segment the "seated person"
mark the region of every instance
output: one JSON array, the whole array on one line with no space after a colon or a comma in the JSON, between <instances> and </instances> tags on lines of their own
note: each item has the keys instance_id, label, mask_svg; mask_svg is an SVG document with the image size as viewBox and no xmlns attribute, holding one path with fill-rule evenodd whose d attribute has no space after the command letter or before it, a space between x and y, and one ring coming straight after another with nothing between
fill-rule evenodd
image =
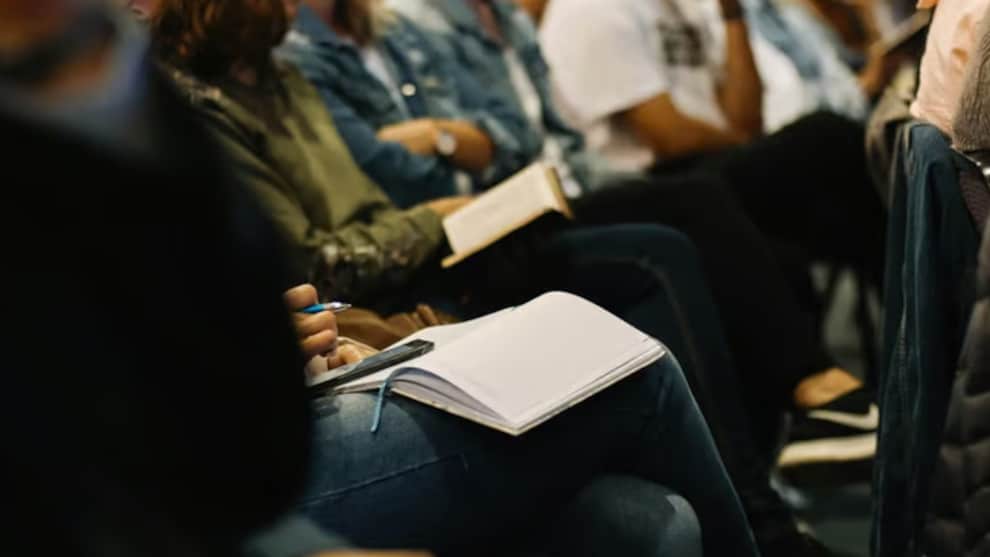
<instances>
[{"instance_id":1,"label":"seated person","mask_svg":"<svg viewBox=\"0 0 990 557\"><path fill-rule=\"evenodd\" d=\"M990 76L983 70L990 62L990 1L984 7L984 13L979 22L976 32L977 39L970 49L969 59L955 112L951 133L953 147L964 153L977 154L990 150L990 128L986 120L990 112L984 92L990 88ZM990 261L980 260L985 263L981 268L990 270ZM983 253L990 249L988 245Z\"/></svg>"},{"instance_id":2,"label":"seated person","mask_svg":"<svg viewBox=\"0 0 990 557\"><path fill-rule=\"evenodd\" d=\"M522 115L501 98L481 89L467 74L455 72L444 66L447 60L436 55L414 27L399 19L391 19L367 1L350 2L321 2L325 10L336 10L343 20L354 22L352 35L322 34L320 21L300 20L287 37L284 50L327 100L341 133L359 164L372 180L381 185L397 205L403 208L445 195L465 194L487 188L521 169L536 155L541 142L527 126ZM295 48L310 48L317 39L321 47L335 52L342 62L331 67L291 56ZM383 26L402 28L387 41L376 41ZM328 95L330 86L341 102ZM394 58L404 52L401 66ZM364 119L370 114L375 115L370 124Z\"/></svg>"},{"instance_id":3,"label":"seated person","mask_svg":"<svg viewBox=\"0 0 990 557\"><path fill-rule=\"evenodd\" d=\"M959 106L968 63L980 40L976 30L990 6L990 0L941 0L937 2L929 0L920 6L935 8L920 69L916 98L911 107L911 116L932 124L948 136L952 136L952 124Z\"/></svg>"},{"instance_id":4,"label":"seated person","mask_svg":"<svg viewBox=\"0 0 990 557\"><path fill-rule=\"evenodd\" d=\"M802 117L820 110L830 111L858 122L865 121L873 100L888 83L901 55L887 53L880 47L870 48L865 63L853 62L854 58L835 33L804 2L781 2L777 0L743 0L746 19L752 31L752 49L764 88L763 103L764 131L771 133Z\"/></svg>"},{"instance_id":5,"label":"seated person","mask_svg":"<svg viewBox=\"0 0 990 557\"><path fill-rule=\"evenodd\" d=\"M244 540L288 511L306 472L307 454L316 454L319 491L305 504L323 518L374 531L382 545L404 545L407 538L464 554L552 518L557 502L577 494L612 469L634 474L654 489L661 478L684 487L686 496L716 527L706 536L709 552L756 556L738 504L706 429L673 358L661 362L546 426L542 433L518 440L478 429L467 422L412 403L390 405L387 427L376 437L367 432L362 395L344 395L319 402L314 451L306 448L314 424L301 383L302 357L279 293L288 276L277 236L243 188L226 180L225 164L163 81L148 73L143 49L116 51L117 29L87 2L47 2L43 9L61 8L46 19L33 1L0 5L4 70L28 61L38 47L70 40L76 47L25 74L4 73L0 81L0 121L21 139L10 150L8 185L24 195L9 200L2 243L10 265L3 314L21 326L17 342L3 346L11 370L3 431L8 448L6 492L14 495L19 520L7 523L5 549L16 554L226 555L305 555L334 546L328 538L300 540L313 529L283 529L281 539ZM304 346L315 354L333 349L333 316L316 316L323 324L298 323ZM60 349L52 351L51 318L59 314L85 316L85 326L59 339ZM640 545L635 554L700 555L697 546ZM78 247L53 258L40 234L78 239ZM311 302L316 291L302 287L286 295L291 310ZM210 14L246 14L244 2L225 12L222 0L209 0ZM63 188L81 174L93 178L87 188ZM697 526L679 531L682 542L697 542ZM683 502L667 495L660 503L688 512ZM615 530L612 547L624 554L623 536ZM40 156L60 164L36 165ZM216 287L228 294L218 304ZM465 485L452 486L455 473Z\"/></svg>"},{"instance_id":6,"label":"seated person","mask_svg":"<svg viewBox=\"0 0 990 557\"><path fill-rule=\"evenodd\" d=\"M582 137L564 124L550 99L545 71L531 25L507 2L492 2L487 19L478 15L489 4L426 0L419 2L392 2L433 31L442 33L441 41L422 45L420 49L459 60L459 67L434 60L422 80L453 81L452 76L433 77L440 67L463 73L470 69L486 91L497 93L526 113L532 128L542 133L544 160L564 168L564 176L577 183L576 191L593 190L573 202L580 222L600 223L642 220L676 225L701 247L708 276L725 322L736 359L745 375L754 405L780 409L781 405L814 408L848 395L849 400L864 399L864 413L870 406L856 379L833 365L816 343L806 319L781 275L763 236L716 181L699 179L653 181L640 185L610 184L607 164L590 173L587 163L597 157L583 146ZM333 5L315 0L303 6L293 34L281 50L300 67L322 92L329 108L339 120L365 129L368 136L384 116L382 109L360 99L349 83L332 78L363 63L354 48L330 48L368 26L355 17L346 17L347 10L365 5L359 11L376 20L389 18L374 1ZM408 43L423 35L404 22L397 26L386 25L372 44ZM701 406L708 416L738 405L735 392L713 389L717 403ZM381 48L392 57L392 66L407 67L417 58L405 56L397 49ZM379 88L378 96L388 96L387 84L367 77L361 80ZM663 199L630 215L644 197ZM433 89L416 88L428 103ZM760 312L768 317L754 324L751 316ZM350 144L359 160L360 144ZM600 196L595 190L603 188L611 192ZM355 114L363 116L363 122L354 123ZM768 352L779 356L767 362ZM833 445L847 441L829 438ZM872 434L872 428L854 434ZM391 173L401 173L400 164Z\"/></svg>"},{"instance_id":7,"label":"seated person","mask_svg":"<svg viewBox=\"0 0 990 557\"><path fill-rule=\"evenodd\" d=\"M259 557L302 557L345 545L306 522L289 517L305 479L312 422L299 372L302 359L280 295L284 278L277 237L251 201L223 177L202 134L168 84L148 65L146 35L97 0L5 0L0 6L0 127L19 138L7 151L1 242L7 258L3 275L3 316L16 333L3 341L5 383L2 422L5 505L15 513L2 526L4 555L119 555L123 556L252 555ZM73 248L53 251L52 247L69 239Z\"/></svg>"},{"instance_id":8,"label":"seated person","mask_svg":"<svg viewBox=\"0 0 990 557\"><path fill-rule=\"evenodd\" d=\"M665 175L691 169L718 172L778 254L782 266L793 269L789 280L807 311L815 311L818 301L804 279L811 260L852 266L863 271L872 284L878 284L882 273L883 211L877 195L871 190L863 150L863 124L832 113L822 112L803 117L772 135L760 137L762 126L763 86L755 64L742 8L737 0L632 0L609 4L588 0L551 0L544 11L540 43L553 71L551 75L562 112L585 133L591 147L600 150L616 167ZM574 34L582 34L587 40L573 41Z\"/></svg>"},{"instance_id":9,"label":"seated person","mask_svg":"<svg viewBox=\"0 0 990 557\"><path fill-rule=\"evenodd\" d=\"M834 114L819 113L802 118L772 135L761 137L763 88L754 59L742 8L737 0L666 1L640 0L606 3L583 0L551 0L545 11L540 41L552 69L555 89L565 115L585 132L590 144L622 169L666 173L688 169L719 170L761 230L814 259L852 264L867 271L876 282L881 273L883 213L878 198L867 186L869 182L862 145L863 124ZM573 33L584 33L588 40L573 41Z\"/></svg>"}]
</instances>

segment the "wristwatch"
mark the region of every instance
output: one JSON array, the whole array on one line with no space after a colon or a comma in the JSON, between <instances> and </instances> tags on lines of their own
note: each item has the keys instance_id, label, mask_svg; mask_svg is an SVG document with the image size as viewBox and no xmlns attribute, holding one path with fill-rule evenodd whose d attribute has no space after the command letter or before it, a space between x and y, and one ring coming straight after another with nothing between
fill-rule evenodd
<instances>
[{"instance_id":1,"label":"wristwatch","mask_svg":"<svg viewBox=\"0 0 990 557\"><path fill-rule=\"evenodd\" d=\"M444 157L451 157L457 152L458 142L456 136L445 130L440 130L437 136L435 148L438 154Z\"/></svg>"}]
</instances>

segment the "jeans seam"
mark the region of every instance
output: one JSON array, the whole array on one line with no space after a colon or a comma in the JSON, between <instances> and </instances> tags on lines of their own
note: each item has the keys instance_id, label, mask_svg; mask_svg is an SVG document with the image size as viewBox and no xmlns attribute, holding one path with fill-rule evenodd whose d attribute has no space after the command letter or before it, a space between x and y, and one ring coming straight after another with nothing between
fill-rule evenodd
<instances>
[{"instance_id":1,"label":"jeans seam","mask_svg":"<svg viewBox=\"0 0 990 557\"><path fill-rule=\"evenodd\" d=\"M436 457L428 461L420 463L377 477L359 482L340 489L328 491L321 494L305 498L299 504L305 506L318 503L344 495L357 490L363 489L394 478L451 460L459 460L466 471L469 467L463 453L459 452L440 457Z\"/></svg>"}]
</instances>

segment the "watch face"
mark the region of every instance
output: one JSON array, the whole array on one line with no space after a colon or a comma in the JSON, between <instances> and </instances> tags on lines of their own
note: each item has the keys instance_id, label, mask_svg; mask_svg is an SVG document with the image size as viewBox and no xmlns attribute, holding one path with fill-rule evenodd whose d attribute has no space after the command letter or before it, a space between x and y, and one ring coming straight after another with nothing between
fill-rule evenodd
<instances>
[{"instance_id":1,"label":"watch face","mask_svg":"<svg viewBox=\"0 0 990 557\"><path fill-rule=\"evenodd\" d=\"M457 149L457 140L455 136L446 131L442 131L437 138L437 143L436 147L437 151L440 155L448 157L453 155Z\"/></svg>"}]
</instances>

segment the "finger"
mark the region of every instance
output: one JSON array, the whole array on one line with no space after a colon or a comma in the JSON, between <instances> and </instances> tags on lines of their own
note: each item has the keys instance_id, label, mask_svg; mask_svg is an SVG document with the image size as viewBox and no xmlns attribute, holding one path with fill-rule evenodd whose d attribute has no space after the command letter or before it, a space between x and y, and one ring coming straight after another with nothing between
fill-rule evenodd
<instances>
[{"instance_id":1,"label":"finger","mask_svg":"<svg viewBox=\"0 0 990 557\"><path fill-rule=\"evenodd\" d=\"M307 357L312 357L325 354L332 351L336 348L337 336L335 331L325 331L306 337L301 341L301 346L304 353Z\"/></svg>"},{"instance_id":2,"label":"finger","mask_svg":"<svg viewBox=\"0 0 990 557\"><path fill-rule=\"evenodd\" d=\"M288 308L292 311L296 311L313 305L319 302L317 290L312 284L305 284L293 288L284 293L283 298Z\"/></svg>"},{"instance_id":3,"label":"finger","mask_svg":"<svg viewBox=\"0 0 990 557\"><path fill-rule=\"evenodd\" d=\"M363 360L365 356L360 349L352 345L344 345L339 347L337 355L343 361L345 365L355 364Z\"/></svg>"},{"instance_id":4,"label":"finger","mask_svg":"<svg viewBox=\"0 0 990 557\"><path fill-rule=\"evenodd\" d=\"M359 347L352 344L343 343L339 344L335 354L328 356L327 361L327 365L330 370L341 366L356 364L368 357L374 354L374 352L367 352Z\"/></svg>"},{"instance_id":5,"label":"finger","mask_svg":"<svg viewBox=\"0 0 990 557\"><path fill-rule=\"evenodd\" d=\"M293 319L298 335L303 337L317 334L323 331L332 331L337 332L337 323L335 314L328 311L315 314L301 314L297 313L293 315Z\"/></svg>"}]
</instances>

